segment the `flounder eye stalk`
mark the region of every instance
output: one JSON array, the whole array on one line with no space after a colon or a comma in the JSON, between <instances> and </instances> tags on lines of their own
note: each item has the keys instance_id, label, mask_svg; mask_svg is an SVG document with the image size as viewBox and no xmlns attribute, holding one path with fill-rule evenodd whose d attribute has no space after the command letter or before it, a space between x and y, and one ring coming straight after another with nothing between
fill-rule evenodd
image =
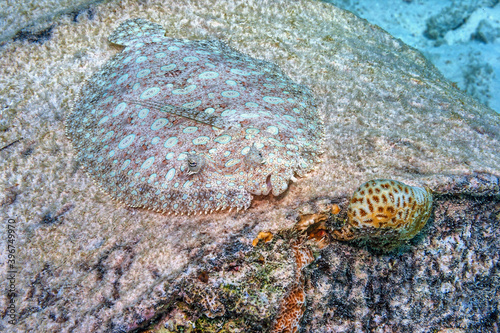
<instances>
[{"instance_id":1,"label":"flounder eye stalk","mask_svg":"<svg viewBox=\"0 0 500 333\"><path fill-rule=\"evenodd\" d=\"M255 167L260 165L264 163L264 160L261 151L258 150L254 143L250 148L248 152L245 156L245 163L251 166Z\"/></svg>"},{"instance_id":2,"label":"flounder eye stalk","mask_svg":"<svg viewBox=\"0 0 500 333\"><path fill-rule=\"evenodd\" d=\"M191 153L189 153L186 158L188 170L187 173L190 175L195 174L201 171L205 164L205 157L202 155Z\"/></svg>"}]
</instances>

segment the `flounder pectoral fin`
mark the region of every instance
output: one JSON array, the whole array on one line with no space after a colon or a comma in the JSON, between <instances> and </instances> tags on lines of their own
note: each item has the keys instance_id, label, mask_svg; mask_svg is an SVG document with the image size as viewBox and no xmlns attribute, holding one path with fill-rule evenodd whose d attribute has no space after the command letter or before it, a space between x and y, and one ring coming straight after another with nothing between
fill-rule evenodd
<instances>
[{"instance_id":1,"label":"flounder pectoral fin","mask_svg":"<svg viewBox=\"0 0 500 333\"><path fill-rule=\"evenodd\" d=\"M225 127L221 118L217 116L210 114L204 111L199 111L199 110L180 107L169 105L163 105L160 109L160 111L169 113L196 121L202 123L221 129Z\"/></svg>"},{"instance_id":2,"label":"flounder pectoral fin","mask_svg":"<svg viewBox=\"0 0 500 333\"><path fill-rule=\"evenodd\" d=\"M125 99L129 102L133 104L151 108L156 110L192 120L201 123L221 129L226 129L227 125L221 117L205 111L177 106L157 102L149 101L142 101Z\"/></svg>"},{"instance_id":3,"label":"flounder pectoral fin","mask_svg":"<svg viewBox=\"0 0 500 333\"><path fill-rule=\"evenodd\" d=\"M123 22L118 26L108 38L109 42L119 45L126 46L132 40L142 37L150 37L157 36L164 37L166 32L166 31L161 25L154 23L142 18L137 18L133 19L129 19Z\"/></svg>"}]
</instances>

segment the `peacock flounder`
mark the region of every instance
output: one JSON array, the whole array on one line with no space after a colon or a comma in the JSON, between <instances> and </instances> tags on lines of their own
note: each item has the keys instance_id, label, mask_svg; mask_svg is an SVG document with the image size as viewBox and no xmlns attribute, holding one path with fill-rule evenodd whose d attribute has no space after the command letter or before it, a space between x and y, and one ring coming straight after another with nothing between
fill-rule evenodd
<instances>
[{"instance_id":1,"label":"peacock flounder","mask_svg":"<svg viewBox=\"0 0 500 333\"><path fill-rule=\"evenodd\" d=\"M229 208L244 209L249 207L253 195L278 195L284 192L295 175L302 176L318 162L323 128L311 94L307 88L294 82L275 65L243 54L218 41L197 41L168 38L160 25L141 19L124 21L109 37L110 42L126 47L89 78L83 88L72 113L67 120L67 133L78 153L77 158L100 187L113 198L133 207L141 207L161 212L186 213L211 212Z\"/></svg>"}]
</instances>

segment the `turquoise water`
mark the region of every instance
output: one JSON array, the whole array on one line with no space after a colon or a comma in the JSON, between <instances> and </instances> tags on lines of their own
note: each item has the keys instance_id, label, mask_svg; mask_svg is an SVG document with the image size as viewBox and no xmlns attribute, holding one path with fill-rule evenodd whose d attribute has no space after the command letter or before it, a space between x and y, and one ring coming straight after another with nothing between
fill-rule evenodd
<instances>
[{"instance_id":1,"label":"turquoise water","mask_svg":"<svg viewBox=\"0 0 500 333\"><path fill-rule=\"evenodd\" d=\"M420 0L384 0L380 1L362 0L325 0L329 3L350 11L372 23L379 26L404 42L422 52L441 72L448 79L453 82L460 88L494 110L500 113L500 6L496 0L446 0L442 1Z\"/></svg>"}]
</instances>

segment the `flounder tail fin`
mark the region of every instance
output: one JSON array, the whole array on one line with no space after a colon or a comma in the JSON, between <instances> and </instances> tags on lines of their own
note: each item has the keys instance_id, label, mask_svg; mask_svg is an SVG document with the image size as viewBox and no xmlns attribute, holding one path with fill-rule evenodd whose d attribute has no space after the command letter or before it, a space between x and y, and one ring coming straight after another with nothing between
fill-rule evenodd
<instances>
[{"instance_id":1,"label":"flounder tail fin","mask_svg":"<svg viewBox=\"0 0 500 333\"><path fill-rule=\"evenodd\" d=\"M160 25L141 18L137 18L133 19L129 19L121 23L113 32L107 39L112 43L125 46L129 44L129 42L135 39L142 37L152 37L156 36L160 37L164 37L166 32L164 28Z\"/></svg>"}]
</instances>

